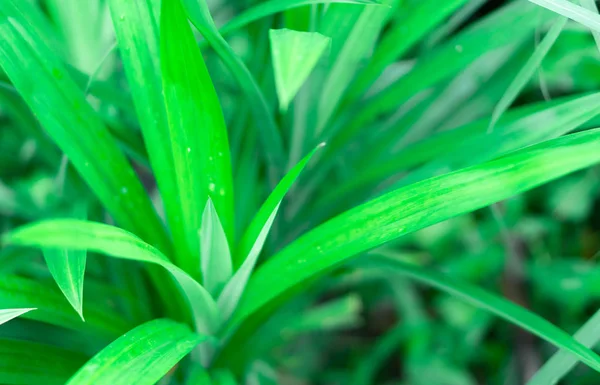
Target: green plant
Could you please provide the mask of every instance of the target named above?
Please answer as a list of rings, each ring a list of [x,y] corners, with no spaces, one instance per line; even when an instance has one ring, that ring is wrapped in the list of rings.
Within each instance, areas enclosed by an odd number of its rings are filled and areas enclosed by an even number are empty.
[[[574,337],[541,316],[509,300],[467,274],[475,259],[452,259],[445,272],[401,246],[425,228],[502,201],[600,162],[600,131],[597,127],[600,72],[597,65],[582,76],[583,64],[561,71],[560,48],[571,45],[575,59],[597,51],[590,39],[600,33],[600,18],[593,2],[511,0],[483,15],[475,14],[484,1],[393,0],[335,1],[288,0],[208,4],[202,0],[92,0],[83,5],[74,0],[1,0],[0,5],[0,64],[5,74],[0,93],[0,104],[8,119],[2,132],[0,207],[4,229],[0,261],[0,324],[0,384],[173,384],[292,383],[281,376],[295,364],[277,356],[295,347],[307,382],[373,384],[382,361],[404,340],[412,339],[406,357],[409,383],[476,383],[465,373],[428,357],[434,327],[413,295],[413,281],[424,283],[487,311],[480,313],[452,302],[446,315],[470,330],[483,332],[490,324],[489,312],[562,349],[536,376],[531,383],[559,381],[578,360],[600,372],[600,357],[594,352],[596,315]],[[361,323],[361,297],[377,302],[378,295],[364,288],[376,281],[390,286],[404,319],[377,339],[372,349],[344,360],[342,373],[309,364],[321,344],[311,338],[307,347],[300,342],[307,335],[336,335]],[[499,234],[511,245],[502,212],[497,206],[490,220],[481,220],[483,238]],[[495,263],[490,249],[485,268],[497,272],[511,260]],[[561,97],[541,102],[536,89],[561,93]],[[232,12],[239,13],[223,26],[220,19]],[[533,37],[545,35],[532,49]],[[561,76],[572,76],[567,88]]]

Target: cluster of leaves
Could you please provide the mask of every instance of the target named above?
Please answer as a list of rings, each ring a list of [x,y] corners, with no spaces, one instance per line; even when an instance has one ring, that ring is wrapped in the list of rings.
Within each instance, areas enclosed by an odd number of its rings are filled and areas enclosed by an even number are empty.
[[[0,0],[0,220],[3,228],[0,270],[0,382],[4,384],[282,384],[395,384],[553,384],[564,378],[579,385],[597,382],[600,358],[592,349],[599,339],[600,313],[593,314],[600,276],[593,259],[600,244],[600,227],[593,220],[600,183],[594,164],[600,162],[600,93],[600,16],[593,0],[518,0],[501,2],[478,0],[277,0],[236,2],[193,0]]]

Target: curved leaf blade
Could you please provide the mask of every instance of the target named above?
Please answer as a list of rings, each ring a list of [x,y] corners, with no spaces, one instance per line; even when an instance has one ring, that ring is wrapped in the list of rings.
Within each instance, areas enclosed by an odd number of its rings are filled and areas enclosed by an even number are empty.
[[[195,319],[197,330],[206,334],[211,334],[215,332],[219,324],[219,317],[216,305],[209,293],[196,281],[180,268],[173,264],[156,248],[146,243],[136,236],[126,231],[113,226],[93,222],[70,219],[58,219],[42,221],[20,227],[3,236],[3,241],[8,244],[44,248],[63,248],[92,251],[116,258],[131,260],[159,265],[168,270],[179,284],[186,295]]]
[[[569,173],[589,166],[600,161],[600,130],[596,129],[551,140],[485,163],[426,180],[398,189],[341,214],[309,232],[289,245],[262,265],[249,281],[245,294],[231,323],[233,328],[256,311],[299,283],[323,273],[355,255],[383,244],[404,235],[455,216],[475,210],[517,194]]]
[[[397,260],[384,259],[380,257],[374,257],[370,264],[377,266],[381,266],[407,276],[422,283],[429,285],[462,299],[478,307],[488,311],[534,334],[560,348],[567,350],[596,371],[600,371],[600,356],[573,338],[567,333],[543,318],[505,299],[473,285],[455,280],[442,274]]]
[[[153,385],[159,380],[199,343],[206,339],[193,333],[184,325],[165,319],[161,319],[148,322],[130,331],[109,345],[89,361],[68,381],[66,385]]]
[[[282,179],[277,185],[260,208],[258,212],[254,217],[241,239],[239,245],[234,261],[237,266],[241,265],[247,257],[254,245],[256,240],[273,214],[277,209],[287,193],[306,166],[319,149],[325,147],[325,143],[321,143],[307,155],[296,164]]]

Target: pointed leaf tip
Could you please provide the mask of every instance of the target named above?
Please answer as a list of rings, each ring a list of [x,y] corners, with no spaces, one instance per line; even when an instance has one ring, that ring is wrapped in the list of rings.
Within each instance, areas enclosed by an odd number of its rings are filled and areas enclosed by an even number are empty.
[[[331,38],[315,32],[303,32],[286,29],[271,29],[269,32],[277,93],[279,99],[281,111],[286,111],[289,105],[316,65],[319,59],[327,48],[330,46]]]

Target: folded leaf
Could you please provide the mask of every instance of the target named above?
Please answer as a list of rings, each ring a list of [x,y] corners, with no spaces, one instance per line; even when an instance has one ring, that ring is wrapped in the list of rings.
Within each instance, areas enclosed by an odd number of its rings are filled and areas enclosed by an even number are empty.
[[[83,320],[83,289],[86,260],[86,250],[54,249],[50,248],[43,250],[44,257],[49,270],[57,284],[67,299]]]
[[[204,287],[214,296],[220,291],[233,274],[230,249],[223,228],[211,199],[209,198],[203,213],[200,233],[201,247],[201,263],[203,282]]]

